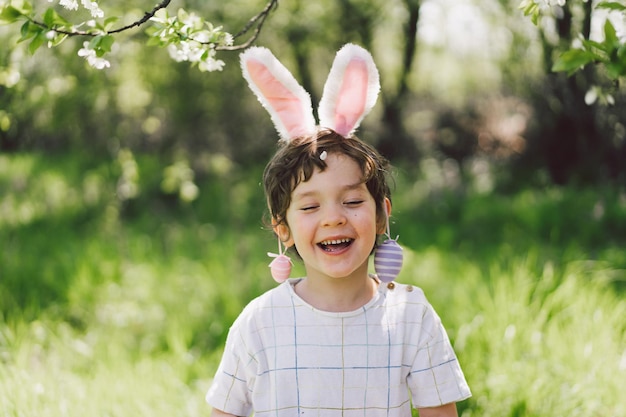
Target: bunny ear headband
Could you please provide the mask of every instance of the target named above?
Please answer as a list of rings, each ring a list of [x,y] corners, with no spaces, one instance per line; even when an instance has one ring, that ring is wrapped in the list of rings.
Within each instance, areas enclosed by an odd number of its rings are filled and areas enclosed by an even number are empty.
[[[345,137],[351,135],[358,127],[363,119],[375,105],[380,88],[379,75],[371,54],[363,48],[353,44],[347,44],[338,51],[323,90],[323,94],[318,107],[319,126],[331,129]],[[282,141],[288,142],[297,137],[315,133],[317,128],[313,114],[310,96],[291,74],[272,54],[267,48],[253,46],[240,55],[243,74],[249,85],[263,106],[269,113]]]

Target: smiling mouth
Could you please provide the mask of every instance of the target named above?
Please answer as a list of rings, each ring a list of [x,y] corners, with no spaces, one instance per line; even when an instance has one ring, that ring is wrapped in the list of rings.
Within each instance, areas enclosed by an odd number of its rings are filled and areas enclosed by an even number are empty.
[[[328,252],[332,252],[346,248],[350,246],[354,240],[349,238],[343,238],[345,239],[330,240],[326,240],[319,243],[318,242],[318,246],[323,250]]]

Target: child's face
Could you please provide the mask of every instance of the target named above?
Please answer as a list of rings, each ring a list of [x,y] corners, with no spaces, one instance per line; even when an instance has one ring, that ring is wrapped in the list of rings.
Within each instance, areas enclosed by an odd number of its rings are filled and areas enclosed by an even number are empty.
[[[277,226],[277,231],[283,240],[287,238],[286,246],[295,245],[303,261],[309,278],[317,276],[332,278],[367,276],[368,259],[376,241],[377,227],[375,202],[362,179],[362,173],[358,164],[349,157],[339,154],[329,154],[326,159],[327,167],[324,171],[316,170],[308,181],[300,183],[292,192],[290,205],[286,214],[287,225]]]

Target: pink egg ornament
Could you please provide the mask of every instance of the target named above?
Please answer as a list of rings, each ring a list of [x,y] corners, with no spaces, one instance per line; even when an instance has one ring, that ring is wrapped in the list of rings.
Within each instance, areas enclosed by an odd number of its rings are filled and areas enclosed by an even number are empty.
[[[272,277],[276,282],[281,283],[288,279],[291,272],[292,265],[291,261],[289,257],[281,254],[275,257],[275,258],[269,265]]]

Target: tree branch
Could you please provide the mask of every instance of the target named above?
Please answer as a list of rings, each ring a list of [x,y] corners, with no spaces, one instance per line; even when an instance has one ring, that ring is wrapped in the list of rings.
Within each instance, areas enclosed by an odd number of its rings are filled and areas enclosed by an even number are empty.
[[[229,46],[217,46],[215,50],[232,51],[244,49],[250,46],[259,36],[263,25],[272,10],[278,6],[278,0],[270,0],[261,12],[251,18],[239,33],[233,36],[235,39],[244,35],[250,31],[254,27],[256,27],[250,38],[242,44]],[[136,27],[139,27],[149,21],[155,15],[158,10],[166,8],[170,4],[171,0],[163,0],[150,11],[145,13],[142,18],[128,25],[106,32],[106,34],[114,34],[129,30]],[[72,36],[88,36],[93,37],[103,34],[93,32],[76,30],[69,31],[49,26],[43,22],[32,20],[30,21],[36,25],[63,35]],[[205,44],[207,42],[199,42]]]
[[[166,8],[172,0],[164,0],[155,6],[150,12],[146,12],[144,16],[139,20],[121,28],[113,30],[108,32],[108,34],[112,34],[121,32],[132,28],[141,26],[154,16],[158,10]]]
[[[150,12],[146,12],[142,18],[126,26],[113,30],[107,32],[107,34],[113,34],[122,32],[142,25],[155,15],[158,10],[166,8],[172,0],[164,0],[155,6]],[[48,26],[48,25],[42,22],[34,20],[30,21],[36,25],[55,32],[69,36],[88,36],[95,37],[101,34],[87,31],[68,31]]]
[[[245,34],[256,24],[256,28],[250,38],[245,42],[243,44],[230,46],[219,46],[214,49],[218,50],[231,51],[245,49],[251,45],[258,37],[261,31],[263,25],[273,8],[278,8],[278,0],[270,0],[263,10],[258,14],[250,19],[243,29],[234,36],[235,39]]]

